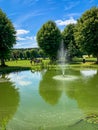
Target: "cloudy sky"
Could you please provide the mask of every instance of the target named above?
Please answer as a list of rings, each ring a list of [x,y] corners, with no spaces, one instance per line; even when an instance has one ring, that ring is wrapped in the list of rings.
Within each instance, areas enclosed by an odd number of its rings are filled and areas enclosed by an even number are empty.
[[[17,32],[17,44],[13,47],[16,48],[30,48],[37,47],[36,36],[37,33],[43,24],[49,20],[51,20],[55,21],[60,30],[62,31],[65,27],[67,25],[70,23],[76,23],[76,21],[83,13],[84,12],[94,6],[98,6],[98,0],[0,0],[0,8],[6,13],[8,17],[12,22]]]

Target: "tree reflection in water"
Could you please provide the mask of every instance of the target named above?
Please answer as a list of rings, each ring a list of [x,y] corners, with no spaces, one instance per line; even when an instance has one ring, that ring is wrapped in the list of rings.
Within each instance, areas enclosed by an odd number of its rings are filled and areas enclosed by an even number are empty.
[[[77,102],[78,107],[83,111],[86,115],[89,114],[93,113],[98,114],[98,71],[95,73],[91,75],[86,76],[81,74],[82,73],[78,70],[79,71],[73,70],[69,71],[70,74],[78,76],[79,78],[70,82],[71,81],[63,81],[53,80],[52,77],[56,75],[55,72],[47,71],[43,77],[42,81],[40,83],[40,87],[39,92],[40,90],[40,95],[42,96],[45,101],[52,105],[54,105],[58,103],[59,98],[60,98],[63,91],[65,91],[65,95],[66,95],[71,99],[75,99]]]
[[[15,85],[10,81],[11,80],[7,78],[5,74],[2,74],[0,80],[1,81],[0,84],[0,126],[2,129],[6,129],[5,128],[8,122],[13,116],[17,110],[19,103],[19,93],[17,88],[15,88]]]
[[[94,113],[98,114],[98,70],[97,73],[91,76],[85,76],[78,80],[79,81],[74,81],[72,85],[69,84],[69,90],[67,91],[66,92],[67,95],[71,98],[76,100],[80,109],[82,109],[84,112],[85,113],[87,114]]]
[[[53,105],[57,104],[60,97],[62,93],[62,91],[60,87],[59,86],[59,82],[57,82],[57,81],[52,79],[52,78],[55,74],[55,71],[50,72],[52,71],[46,71],[46,72],[43,76],[43,78],[40,83],[39,88],[39,92],[40,94],[46,102],[52,105]]]

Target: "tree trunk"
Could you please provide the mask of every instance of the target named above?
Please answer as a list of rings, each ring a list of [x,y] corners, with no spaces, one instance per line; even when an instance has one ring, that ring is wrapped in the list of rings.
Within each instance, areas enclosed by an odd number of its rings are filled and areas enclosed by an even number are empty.
[[[1,67],[5,67],[6,66],[5,63],[3,56],[1,59]]]

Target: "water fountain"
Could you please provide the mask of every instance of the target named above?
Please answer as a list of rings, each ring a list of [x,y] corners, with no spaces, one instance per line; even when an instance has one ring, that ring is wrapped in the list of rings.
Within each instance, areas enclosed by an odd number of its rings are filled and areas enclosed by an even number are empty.
[[[58,58],[59,62],[58,60],[59,63],[58,64],[61,69],[62,76],[65,76],[65,68],[64,70],[65,66],[66,56],[66,51],[65,50],[63,41],[62,40],[59,51],[58,52]]]
[[[68,67],[68,65],[66,57],[67,51],[64,46],[63,39],[60,46],[60,49],[58,51],[58,66],[60,67],[61,71],[61,75],[57,75],[53,77],[53,79],[58,80],[73,80],[77,78],[76,76],[68,75],[65,74],[65,69],[69,68]]]

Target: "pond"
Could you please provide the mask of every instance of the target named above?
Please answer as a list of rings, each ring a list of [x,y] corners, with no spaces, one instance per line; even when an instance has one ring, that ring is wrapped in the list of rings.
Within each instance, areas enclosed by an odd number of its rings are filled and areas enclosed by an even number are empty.
[[[19,72],[15,72],[8,74],[4,74],[0,75],[0,126],[1,130],[5,129],[6,127],[6,130],[97,130],[98,128],[98,70],[94,69],[88,69],[66,69],[65,72],[65,76],[63,81],[63,77],[59,79],[60,71],[54,70],[44,70],[40,72],[23,71]]]

